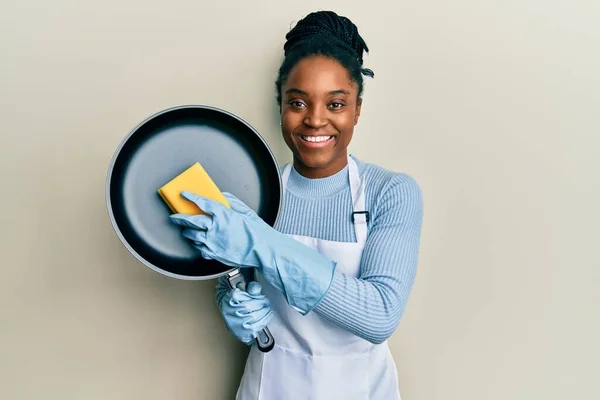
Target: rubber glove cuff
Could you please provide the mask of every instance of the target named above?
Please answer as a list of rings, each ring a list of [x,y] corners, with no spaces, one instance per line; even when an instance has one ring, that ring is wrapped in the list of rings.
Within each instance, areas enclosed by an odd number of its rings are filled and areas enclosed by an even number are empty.
[[[330,288],[336,268],[336,263],[322,255],[317,251],[280,232],[273,230],[271,234],[278,237],[270,243],[276,243],[276,246],[269,246],[270,260],[265,259],[257,269],[265,279],[282,293],[291,307],[302,315],[306,315],[320,303]]]

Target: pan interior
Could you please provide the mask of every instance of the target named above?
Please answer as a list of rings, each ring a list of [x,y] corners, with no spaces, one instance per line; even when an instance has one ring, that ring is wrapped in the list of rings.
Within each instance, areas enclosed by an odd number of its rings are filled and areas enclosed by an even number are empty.
[[[181,228],[172,223],[168,218],[171,212],[156,190],[197,161],[200,163],[222,191],[232,193],[254,210],[271,226],[275,224],[279,210],[281,192],[279,171],[275,158],[261,137],[246,123],[223,111],[205,107],[183,107],[159,114],[147,120],[131,133],[116,155],[110,172],[109,201],[114,226],[123,242],[139,260],[169,274],[190,278],[200,278],[218,275],[232,269],[216,261],[203,259],[195,248],[181,234]]]

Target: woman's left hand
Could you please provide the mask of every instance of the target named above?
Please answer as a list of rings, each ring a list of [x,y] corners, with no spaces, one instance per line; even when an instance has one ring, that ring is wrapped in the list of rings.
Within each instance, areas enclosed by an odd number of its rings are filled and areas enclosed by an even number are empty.
[[[260,249],[264,247],[265,241],[276,241],[278,235],[273,234],[274,229],[267,224],[251,209],[230,193],[223,193],[232,208],[229,208],[218,202],[190,192],[182,192],[181,197],[194,203],[207,214],[190,215],[184,214],[174,214],[169,217],[175,223],[184,227],[183,236],[191,240],[194,245],[205,259],[213,259],[230,266],[238,268],[245,267],[260,267],[263,261]]]

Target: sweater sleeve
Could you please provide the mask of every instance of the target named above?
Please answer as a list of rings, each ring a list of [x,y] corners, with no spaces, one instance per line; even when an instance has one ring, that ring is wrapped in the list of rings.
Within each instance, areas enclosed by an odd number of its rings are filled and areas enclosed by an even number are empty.
[[[373,218],[361,260],[359,277],[355,278],[336,272],[329,290],[313,311],[345,329],[373,343],[382,343],[393,334],[403,314],[415,279],[420,241],[423,213],[423,202],[420,188],[414,179],[404,174],[395,174],[383,190],[372,213]]]

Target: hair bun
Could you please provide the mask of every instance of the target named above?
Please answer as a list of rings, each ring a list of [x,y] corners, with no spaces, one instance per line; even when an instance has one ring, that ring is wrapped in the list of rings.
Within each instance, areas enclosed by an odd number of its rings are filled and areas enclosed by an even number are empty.
[[[340,16],[332,11],[318,11],[309,14],[297,23],[297,24],[286,36],[287,41],[284,46],[284,51],[286,56],[290,50],[298,45],[308,41],[328,39],[335,41],[341,46],[354,53],[362,67],[363,61],[363,53],[369,51],[365,42],[359,34],[356,25],[346,17]],[[367,75],[372,74],[372,71],[365,69],[363,72]]]
[[[285,56],[279,69],[275,85],[277,104],[282,105],[282,88],[294,66],[307,57],[322,56],[336,61],[345,68],[351,80],[357,84],[358,98],[362,96],[364,85],[363,76],[375,77],[373,71],[363,67],[363,53],[369,51],[367,45],[358,32],[358,28],[350,19],[338,15],[331,11],[317,11],[307,15],[302,19],[287,33],[284,48]]]

